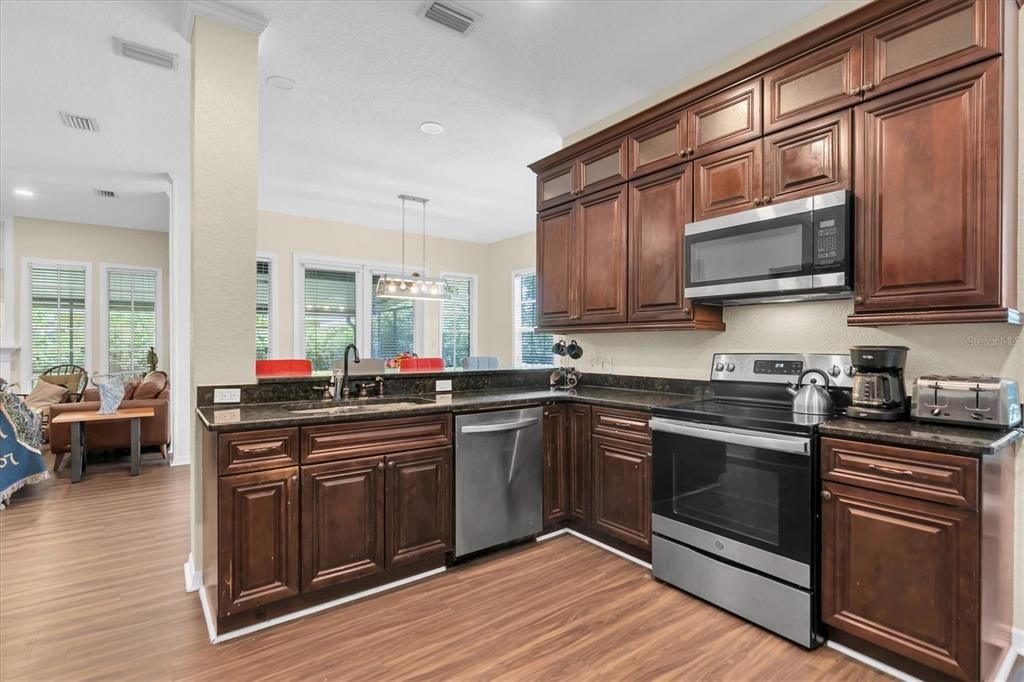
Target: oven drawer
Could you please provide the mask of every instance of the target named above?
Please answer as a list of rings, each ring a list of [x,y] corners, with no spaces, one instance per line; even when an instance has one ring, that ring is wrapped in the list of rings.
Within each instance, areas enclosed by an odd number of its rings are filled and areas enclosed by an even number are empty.
[[[651,440],[649,425],[650,416],[644,413],[600,407],[592,407],[592,433],[596,435],[605,436],[649,444]]]
[[[978,459],[921,450],[823,437],[821,447],[821,471],[824,479],[847,484],[975,510],[978,505]]]

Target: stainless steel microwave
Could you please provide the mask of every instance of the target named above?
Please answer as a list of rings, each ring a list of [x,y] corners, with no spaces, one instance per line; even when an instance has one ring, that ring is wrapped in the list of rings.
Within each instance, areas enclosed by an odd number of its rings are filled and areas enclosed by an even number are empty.
[[[841,190],[687,224],[684,228],[685,240],[685,294],[690,299],[723,304],[739,304],[756,302],[849,297],[852,290],[852,193]]]

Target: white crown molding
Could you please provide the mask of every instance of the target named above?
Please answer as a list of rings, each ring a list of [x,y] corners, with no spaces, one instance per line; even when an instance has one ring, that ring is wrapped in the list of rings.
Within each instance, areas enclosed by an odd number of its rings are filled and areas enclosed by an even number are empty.
[[[182,35],[187,41],[191,42],[194,27],[195,17],[202,16],[252,33],[261,34],[267,27],[269,22],[261,16],[238,8],[219,1],[209,0],[187,0],[183,5],[181,28]]]

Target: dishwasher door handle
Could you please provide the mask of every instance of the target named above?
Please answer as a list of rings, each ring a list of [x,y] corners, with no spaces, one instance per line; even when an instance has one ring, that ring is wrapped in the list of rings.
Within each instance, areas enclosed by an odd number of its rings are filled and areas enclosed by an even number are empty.
[[[513,422],[479,425],[467,425],[461,427],[460,433],[467,434],[496,432],[513,431],[524,429],[537,424],[539,420],[535,418],[532,418]]]

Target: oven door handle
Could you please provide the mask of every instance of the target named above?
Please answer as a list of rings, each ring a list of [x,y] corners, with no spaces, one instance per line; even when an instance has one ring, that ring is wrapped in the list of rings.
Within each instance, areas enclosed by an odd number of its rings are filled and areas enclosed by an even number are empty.
[[[810,439],[800,437],[749,431],[724,427],[687,423],[655,417],[650,420],[650,428],[655,431],[765,449],[809,456]]]

